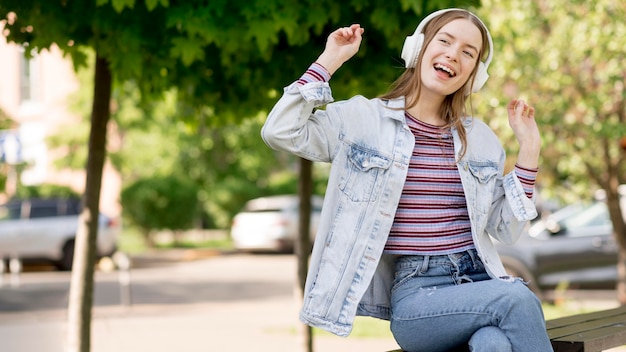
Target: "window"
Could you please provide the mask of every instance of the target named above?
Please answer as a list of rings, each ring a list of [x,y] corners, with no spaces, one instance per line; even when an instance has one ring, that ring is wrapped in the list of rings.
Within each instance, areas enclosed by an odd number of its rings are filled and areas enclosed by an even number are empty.
[[[50,217],[54,217],[58,215],[57,208],[57,204],[50,202],[48,203],[36,204],[31,204],[30,217],[31,219],[36,218]]]
[[[37,54],[33,53],[33,56],[29,58],[26,54],[27,47],[22,47],[19,53],[20,57],[20,102],[23,103],[35,102],[39,100],[38,91],[39,74],[38,65],[38,58]]]

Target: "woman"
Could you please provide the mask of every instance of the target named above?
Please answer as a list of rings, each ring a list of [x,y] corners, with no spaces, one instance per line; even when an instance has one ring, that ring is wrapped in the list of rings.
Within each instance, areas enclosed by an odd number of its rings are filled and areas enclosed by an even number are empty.
[[[336,30],[329,35],[324,51],[301,78],[286,88],[283,95],[270,113],[262,131],[262,137],[268,146],[312,160],[332,163],[324,205],[311,260],[300,318],[305,322],[343,336],[349,335],[356,314],[391,320],[391,330],[398,344],[406,351],[444,351],[469,347],[473,351],[551,351],[540,303],[521,280],[507,276],[489,236],[509,244],[517,240],[525,224],[537,215],[532,199],[539,158],[540,136],[534,117],[534,109],[523,101],[514,99],[508,105],[509,122],[520,146],[515,169],[504,175],[505,153],[495,134],[482,122],[467,116],[465,109],[468,97],[485,83],[493,48],[488,30],[476,16],[466,10],[448,9],[431,14],[421,22],[414,35],[407,38],[402,55],[407,67],[388,93],[376,99],[366,99],[360,95],[334,104],[328,82],[332,74],[358,51],[364,31],[358,24]]]

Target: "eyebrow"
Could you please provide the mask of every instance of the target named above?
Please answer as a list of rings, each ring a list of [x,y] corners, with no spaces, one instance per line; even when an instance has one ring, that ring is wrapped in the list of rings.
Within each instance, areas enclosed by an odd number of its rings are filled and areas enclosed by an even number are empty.
[[[447,32],[440,32],[437,34],[442,34],[447,36],[453,39],[456,39],[456,37],[451,34]],[[464,44],[468,47],[476,51],[476,53],[480,53],[480,51],[474,46],[470,44]]]

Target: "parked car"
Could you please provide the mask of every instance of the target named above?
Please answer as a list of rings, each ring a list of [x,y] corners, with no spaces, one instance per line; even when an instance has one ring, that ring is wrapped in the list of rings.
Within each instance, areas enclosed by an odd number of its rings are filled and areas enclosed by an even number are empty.
[[[26,262],[44,261],[52,263],[62,270],[70,270],[72,266],[75,238],[78,226],[78,219],[81,208],[80,199],[25,199],[21,200],[12,200],[0,206],[0,260],[5,260],[11,258],[18,258]],[[99,221],[99,232],[97,240],[97,257],[110,256],[116,249],[117,236],[121,230],[119,220],[100,214]]]
[[[529,287],[539,295],[546,288],[554,287],[561,283],[565,283],[572,287],[614,287],[617,276],[617,265],[618,245],[612,233],[612,225],[606,204],[603,200],[587,204],[576,204],[568,206],[531,225],[518,241],[512,245],[496,244],[506,270],[511,275],[521,277],[529,282]],[[626,209],[626,197],[624,197],[622,209]]]
[[[231,230],[231,235],[236,249],[250,251],[292,252],[298,235],[298,223],[299,199],[297,195],[281,195],[258,198],[248,201],[242,210],[233,219]],[[312,207],[310,233],[312,239],[316,233],[323,201],[321,196],[313,196],[311,200]]]

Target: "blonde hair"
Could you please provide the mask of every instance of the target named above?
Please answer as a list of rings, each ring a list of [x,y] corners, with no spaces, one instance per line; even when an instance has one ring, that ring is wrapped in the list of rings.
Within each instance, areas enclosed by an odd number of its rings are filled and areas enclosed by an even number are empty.
[[[476,60],[476,64],[468,80],[465,85],[452,94],[446,96],[440,108],[439,114],[445,122],[445,127],[453,128],[457,129],[462,145],[461,153],[459,160],[465,155],[467,144],[467,138],[462,118],[467,115],[466,110],[466,104],[469,98],[470,113],[472,109],[471,102],[471,94],[466,94],[466,92],[471,91],[478,67],[478,62],[485,55],[488,44],[488,34],[487,30],[479,19],[474,15],[468,11],[462,10],[451,10],[442,14],[428,22],[424,28],[424,43],[419,53],[416,66],[405,70],[401,76],[393,82],[388,92],[380,96],[381,99],[393,99],[401,97],[407,97],[405,108],[407,110],[415,106],[419,99],[422,87],[422,83],[419,73],[421,69],[423,54],[426,48],[443,26],[456,19],[465,19],[469,20],[477,26],[481,33],[483,44]]]

